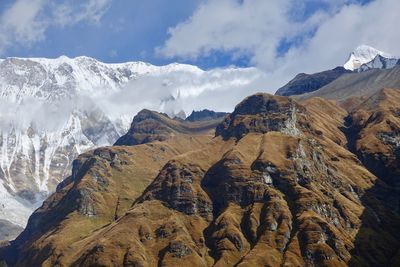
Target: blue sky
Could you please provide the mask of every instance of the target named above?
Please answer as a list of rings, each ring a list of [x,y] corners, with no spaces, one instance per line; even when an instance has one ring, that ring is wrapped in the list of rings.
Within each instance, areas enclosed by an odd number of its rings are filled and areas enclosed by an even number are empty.
[[[154,47],[161,45],[167,37],[167,29],[190,16],[200,1],[194,0],[187,1],[177,0],[153,0],[149,1],[133,0],[111,1],[98,24],[85,21],[69,26],[49,26],[46,30],[46,39],[27,45],[23,43],[7,49],[3,56],[36,57],[57,57],[62,54],[72,57],[83,55],[90,56],[106,62],[118,62],[134,60],[141,60],[161,64],[171,60],[166,60],[160,57],[156,57],[154,53]],[[4,10],[16,1],[6,0],[8,1],[0,1],[0,9]],[[44,13],[50,11],[45,9]]]
[[[256,66],[267,70],[274,69],[295,53],[305,53],[324,26],[336,21],[340,15],[346,18],[347,13],[354,12],[354,16],[359,16],[360,12],[367,12],[371,2],[380,2],[392,5],[397,0],[336,0],[285,0],[279,1],[257,0],[91,0],[84,1],[72,0],[51,1],[47,0],[1,0],[0,5],[1,22],[0,31],[0,56],[4,58],[12,56],[25,57],[57,57],[61,55],[72,57],[83,55],[93,57],[105,62],[119,62],[139,60],[159,65],[174,62],[178,62],[194,64],[206,69],[234,65],[241,67],[246,66]],[[335,46],[332,51],[342,51],[341,60],[357,45],[365,42],[378,48],[391,50],[390,39],[385,43],[378,40],[379,36],[373,37],[373,29],[361,32],[360,37],[354,38],[339,32],[347,29],[336,29],[340,43]],[[325,63],[317,68],[334,66],[342,61],[327,58]],[[361,17],[354,25],[363,24]],[[349,39],[343,40],[343,36]]]

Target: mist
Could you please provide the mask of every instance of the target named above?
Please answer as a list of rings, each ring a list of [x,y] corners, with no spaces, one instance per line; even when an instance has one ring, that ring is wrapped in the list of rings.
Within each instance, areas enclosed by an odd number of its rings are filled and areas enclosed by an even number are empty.
[[[183,110],[188,115],[194,110],[211,109],[217,111],[221,111],[230,112],[240,100],[253,93],[263,90],[263,82],[266,77],[264,73],[255,68],[249,68],[239,69],[233,68],[231,69],[215,69],[207,71],[192,72],[186,71],[177,71],[166,73],[155,73],[143,76],[131,81],[119,91],[105,96],[98,97],[92,100],[108,115],[114,120],[127,115],[133,116],[143,108],[166,113],[171,116]]]

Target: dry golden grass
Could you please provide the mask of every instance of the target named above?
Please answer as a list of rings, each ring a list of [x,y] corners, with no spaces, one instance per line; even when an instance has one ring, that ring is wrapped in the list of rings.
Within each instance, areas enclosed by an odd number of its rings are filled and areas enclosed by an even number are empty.
[[[96,157],[96,161],[83,176],[58,191],[38,213],[44,221],[58,209],[58,203],[63,207],[74,191],[92,190],[88,197],[96,214],[90,217],[82,213],[78,206],[61,219],[22,244],[18,264],[25,267],[30,263],[46,266],[302,266],[332,266],[363,265],[369,261],[382,266],[398,262],[400,239],[396,228],[400,223],[399,213],[393,212],[385,197],[394,198],[396,192],[373,169],[373,164],[381,160],[364,162],[361,156],[373,153],[387,153],[389,159],[396,158],[392,145],[385,143],[377,137],[379,133],[398,129],[397,107],[400,93],[385,89],[382,94],[363,103],[351,114],[330,101],[319,98],[310,99],[300,104],[287,98],[258,94],[243,101],[219,127],[219,137],[189,134],[186,130],[178,134],[180,126],[173,125],[174,133],[165,141],[130,147],[116,147],[99,149],[105,153],[96,152],[81,156],[82,163]],[[390,161],[382,163],[393,171],[399,169]],[[108,158],[109,151],[118,156],[119,164]],[[101,174],[107,185],[94,179],[93,174]],[[350,124],[344,120],[349,114],[354,119]],[[292,129],[293,121],[299,133]]]

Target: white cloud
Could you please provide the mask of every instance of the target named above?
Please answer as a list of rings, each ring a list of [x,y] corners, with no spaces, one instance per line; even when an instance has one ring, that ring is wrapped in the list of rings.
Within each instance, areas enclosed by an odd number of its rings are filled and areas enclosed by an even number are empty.
[[[344,6],[338,13],[324,21],[318,28],[313,37],[303,43],[302,47],[292,49],[286,56],[287,61],[295,58],[308,68],[312,68],[311,65],[312,61],[317,62],[318,68],[325,68],[343,63],[346,58],[349,51],[361,44],[367,44],[396,55],[400,55],[400,48],[398,44],[400,41],[400,32],[395,26],[398,21],[398,17],[400,9],[400,1],[394,0],[376,0],[365,6],[353,5]]]
[[[18,0],[3,13],[0,19],[0,51],[11,44],[14,41],[30,43],[42,39],[44,35],[45,27],[46,22],[39,21],[36,19],[43,7],[45,1],[41,0]]]
[[[358,4],[353,1],[326,1],[304,0],[300,1],[288,0],[277,1],[257,0],[208,0],[196,10],[189,19],[169,29],[169,37],[163,47],[157,48],[157,52],[165,57],[192,59],[207,55],[215,51],[229,52],[241,56],[248,56],[252,64],[266,71],[266,79],[263,85],[268,91],[273,92],[299,72],[314,72],[323,70],[343,64],[351,50],[361,44],[367,44],[392,54],[400,55],[400,31],[396,28],[400,6],[400,0],[377,0],[365,5]],[[326,3],[327,8],[318,10],[311,16],[305,19],[301,19],[306,5],[318,3]],[[283,41],[292,45],[281,55],[278,48]]]
[[[93,0],[85,1],[67,0],[54,2],[47,0],[16,0],[13,4],[7,7],[0,16],[0,55],[10,46],[16,44],[21,44],[28,46],[45,38],[46,30],[51,26],[61,27],[73,25],[80,22],[98,23],[111,4],[111,0]]]
[[[289,42],[306,35],[315,29],[326,17],[337,9],[338,5],[349,1],[327,1],[325,12],[316,12],[306,19],[302,19],[306,5],[316,1],[312,0],[295,1],[291,0],[270,1],[266,0],[246,0],[242,1],[232,0],[209,0],[199,7],[188,20],[179,24],[175,27],[168,30],[170,37],[165,43],[163,47],[157,49],[158,53],[167,57],[175,57],[196,59],[201,56],[207,55],[217,50],[250,57],[253,64],[268,69],[276,68],[278,54],[277,49],[283,41]]]
[[[207,71],[203,71],[199,69],[194,70],[190,67],[187,69],[166,71],[150,73],[136,78],[131,81],[120,91],[112,93],[106,96],[102,95],[98,97],[93,98],[93,102],[102,107],[107,115],[114,119],[129,114],[135,114],[143,108],[160,111],[169,114],[175,114],[182,110],[188,114],[193,110],[200,110],[206,108],[221,111],[231,111],[233,107],[245,97],[247,96],[250,88],[259,81],[263,79],[263,73],[255,68],[246,68],[214,69]],[[167,101],[172,96],[175,100]]]
[[[280,41],[290,33],[292,26],[290,22],[286,19],[289,8],[290,0],[271,1],[259,0],[238,2],[231,0],[211,0],[200,6],[189,20],[178,25],[174,28],[169,29],[170,38],[166,42],[164,47],[158,50],[160,53],[168,57],[196,58],[203,55],[206,55],[216,50],[228,52],[250,55],[255,62],[258,58],[254,55],[262,54],[265,60],[270,61],[275,55],[275,51]]]
[[[76,2],[72,1],[67,1],[61,4],[52,4],[51,9],[52,7],[53,12],[54,22],[62,26],[64,26],[78,23],[83,21],[87,21],[93,23],[99,23],[101,19],[111,4],[111,0],[89,0],[87,1],[80,1]]]

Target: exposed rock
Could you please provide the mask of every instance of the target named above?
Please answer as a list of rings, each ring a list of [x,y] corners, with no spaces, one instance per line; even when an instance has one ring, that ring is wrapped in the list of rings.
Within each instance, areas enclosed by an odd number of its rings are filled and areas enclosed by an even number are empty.
[[[301,73],[299,74],[287,84],[276,91],[276,95],[289,96],[295,95],[299,95],[310,92],[315,91],[319,89],[333,81],[342,75],[346,73],[352,72],[342,67],[337,67],[333,69],[313,74],[309,74]]]
[[[58,261],[67,261],[72,264],[69,257],[72,253],[64,253],[65,250],[75,250],[80,246],[77,241],[93,233],[124,215],[134,201],[157,174],[162,167],[171,157],[200,147],[211,140],[213,135],[211,133],[194,136],[181,135],[172,137],[160,144],[148,144],[130,147],[113,147],[99,148],[95,150],[81,155],[73,164],[72,175],[59,184],[55,194],[48,198],[38,210],[31,216],[28,226],[13,244],[12,249],[4,248],[9,259],[18,252],[30,256],[26,258],[31,260],[19,264],[30,265],[34,261],[39,262],[48,257],[53,257],[53,253],[57,253]],[[31,241],[33,246],[47,246],[51,249],[32,254],[22,245]],[[153,236],[148,228],[143,228],[140,232],[142,241],[151,242]],[[88,254],[95,255],[101,254],[107,248],[98,246],[86,254],[86,260],[92,259]],[[128,252],[125,262],[145,263],[146,259],[142,260]],[[36,237],[49,234],[54,233],[51,237],[35,241]],[[158,155],[157,159],[153,157],[156,153]],[[53,227],[58,229],[55,234]]]
[[[400,60],[400,59],[396,58],[387,58],[380,55],[377,55],[373,60],[367,63],[361,65],[356,71],[360,72],[362,71],[366,71],[375,68],[384,69],[388,69],[392,68],[397,64],[399,64]]]
[[[272,131],[276,131],[288,134],[288,135],[297,136],[301,134],[301,130],[297,128],[307,127],[306,118],[304,112],[304,108],[289,98],[278,96],[273,97],[265,94],[257,94],[247,98],[238,105],[236,107],[234,112],[225,118],[223,122],[216,128],[216,136],[221,136],[225,139],[232,137],[238,138],[239,139],[250,132],[266,133]]]
[[[359,109],[350,114],[351,118],[351,125],[348,126],[354,131],[354,137],[351,148],[356,153],[367,168],[373,173],[394,189],[392,194],[385,196],[389,201],[386,203],[400,212],[400,197],[396,197],[400,192],[400,134],[400,118],[396,115],[400,109],[398,106],[400,99],[400,91],[391,89],[383,89],[364,101],[359,107]]]
[[[172,254],[173,257],[182,258],[193,253],[191,249],[182,242],[178,241],[177,241],[169,243],[168,252]]]

